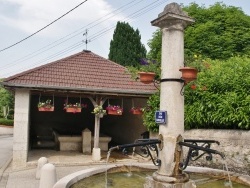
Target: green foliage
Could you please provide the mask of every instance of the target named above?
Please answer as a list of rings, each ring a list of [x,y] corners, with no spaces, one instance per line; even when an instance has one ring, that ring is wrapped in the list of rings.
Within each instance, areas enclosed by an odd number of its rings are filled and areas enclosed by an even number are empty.
[[[113,40],[111,40],[110,44],[109,59],[115,62],[124,66],[133,66],[135,67],[139,65],[139,59],[141,58],[145,58],[146,56],[146,50],[145,46],[141,43],[141,37],[138,29],[134,30],[128,23],[122,22],[118,22],[116,26],[116,28],[113,35]]]
[[[250,16],[246,15],[242,10],[236,7],[231,6],[227,6],[224,4],[216,3],[208,8],[199,5],[195,3],[192,3],[188,6],[182,9],[187,12],[189,16],[194,18],[195,22],[192,26],[188,27],[185,31],[185,51],[186,55],[201,54],[212,59],[227,59],[234,56],[239,55],[250,55]]]
[[[159,110],[160,99],[159,95],[160,96],[159,92],[157,92],[150,97],[147,102],[147,106],[144,111],[143,116],[143,123],[147,128],[148,131],[157,132],[158,132],[159,126],[156,122],[155,124],[155,111]]]
[[[245,55],[250,56],[250,16],[246,15],[242,10],[236,7],[231,6],[227,6],[223,4],[217,3],[207,8],[203,6],[200,6],[195,3],[191,3],[189,6],[183,7],[183,10],[187,12],[189,16],[195,19],[195,23],[185,29],[184,41],[185,49],[185,59],[192,57],[195,55],[201,55],[208,58],[213,59],[227,59],[239,55]],[[157,30],[153,35],[151,40],[149,40],[148,44],[150,48],[148,55],[148,59],[156,59],[157,61],[161,61],[161,48],[162,40],[161,42],[162,35],[160,30]]]
[[[197,80],[192,82],[185,86],[185,129],[198,128],[230,129],[250,129],[250,74],[250,58],[244,57],[234,57],[224,61],[219,60],[201,59],[197,56],[195,61],[196,65],[200,62],[202,69],[200,69]],[[148,105],[143,115],[143,122],[149,131],[158,132],[158,126],[155,122],[154,115],[155,111],[159,110],[159,105],[160,103],[159,92],[150,97],[147,103]]]
[[[198,74],[197,82],[188,84],[185,88],[185,124],[186,128],[222,128],[231,129],[235,128],[240,129],[250,129],[250,89],[250,59],[246,57],[233,57],[226,61],[212,60],[202,61],[206,62],[207,68]],[[194,83],[196,87],[191,87]]]
[[[14,120],[7,119],[1,118],[0,119],[0,125],[13,126],[14,124]]]
[[[10,92],[1,86],[0,87],[0,117],[3,117],[4,116],[3,111],[3,107],[5,107],[9,109],[9,114],[12,115],[8,117],[12,117],[14,112],[13,113],[14,105],[14,95]]]
[[[128,71],[131,75],[133,79],[137,79],[138,77],[138,72],[152,72],[156,74],[155,79],[159,79],[160,77],[161,70],[160,66],[161,66],[160,62],[148,60],[143,58],[140,61],[140,65],[136,67],[132,66],[127,66]]]
[[[153,33],[153,37],[152,39],[148,41],[148,45],[150,48],[150,50],[148,54],[147,53],[147,58],[157,60],[155,61],[161,62],[161,56],[162,40],[162,33],[160,29],[157,30],[157,31]]]

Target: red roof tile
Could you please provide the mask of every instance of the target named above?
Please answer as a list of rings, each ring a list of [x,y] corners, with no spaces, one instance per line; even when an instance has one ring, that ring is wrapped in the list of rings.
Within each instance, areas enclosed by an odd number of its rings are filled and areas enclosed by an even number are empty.
[[[107,92],[139,94],[149,94],[154,93],[156,89],[153,84],[145,84],[135,81],[131,78],[130,74],[126,73],[126,68],[118,64],[97,55],[89,51],[84,51],[73,55],[44,65],[7,78],[4,80],[3,85],[14,87],[37,88],[45,89],[50,88],[59,89],[90,91]]]

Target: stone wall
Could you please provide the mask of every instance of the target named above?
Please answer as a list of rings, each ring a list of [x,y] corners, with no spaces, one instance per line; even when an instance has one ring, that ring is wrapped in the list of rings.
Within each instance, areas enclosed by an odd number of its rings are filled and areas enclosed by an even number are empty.
[[[216,130],[196,129],[191,130],[186,130],[184,136],[185,139],[205,139],[216,140],[220,142],[220,145],[212,144],[211,149],[215,149],[222,152],[226,155],[226,162],[228,167],[230,171],[236,172],[240,172],[242,174],[250,174],[250,131],[234,130]],[[204,157],[196,161],[188,164],[190,165],[211,167],[221,169],[223,168],[223,160],[217,155],[213,155],[213,161],[206,161]],[[187,149],[185,148],[184,152],[187,153]]]

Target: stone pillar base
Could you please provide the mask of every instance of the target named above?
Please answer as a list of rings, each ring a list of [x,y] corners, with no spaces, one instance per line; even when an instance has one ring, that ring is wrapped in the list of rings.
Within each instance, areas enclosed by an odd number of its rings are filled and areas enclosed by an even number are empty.
[[[93,148],[92,155],[92,160],[95,161],[100,161],[101,159],[101,149],[99,148]]]
[[[154,177],[146,177],[146,182],[145,180],[144,188],[196,188],[196,187],[195,183],[191,180],[187,181],[188,182],[178,183],[167,183],[156,181],[152,178]]]

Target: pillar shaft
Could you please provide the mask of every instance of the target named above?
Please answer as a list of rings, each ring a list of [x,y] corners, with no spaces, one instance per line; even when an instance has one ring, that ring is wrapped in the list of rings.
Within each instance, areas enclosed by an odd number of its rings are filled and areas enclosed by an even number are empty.
[[[182,150],[177,143],[180,135],[184,134],[184,97],[180,93],[183,86],[183,83],[176,81],[168,81],[166,82],[161,82],[160,105],[160,110],[167,111],[167,123],[159,126],[159,134],[162,135],[163,141],[163,149],[159,153],[159,157],[161,161],[161,165],[158,170],[153,176],[156,181],[173,183],[176,182],[182,182],[181,177],[185,182],[188,179],[182,175],[179,169],[179,163],[182,157]],[[179,5],[175,3],[171,3],[165,7],[163,12],[159,15],[157,19],[151,22],[152,25],[160,27],[162,31],[162,51],[161,68],[162,72],[161,79],[181,79],[181,73],[179,69],[184,66],[184,29],[188,24],[194,21],[182,11]]]

